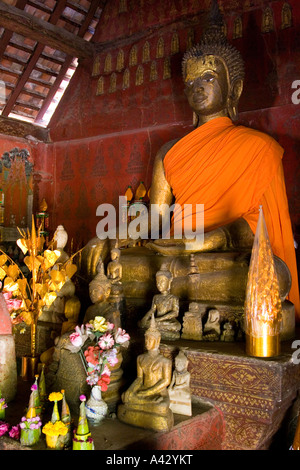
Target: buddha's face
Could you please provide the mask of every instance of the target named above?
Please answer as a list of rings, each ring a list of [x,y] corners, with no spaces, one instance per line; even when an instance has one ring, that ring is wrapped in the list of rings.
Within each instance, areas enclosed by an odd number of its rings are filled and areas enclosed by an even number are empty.
[[[160,338],[154,334],[152,334],[149,332],[145,334],[145,347],[147,351],[153,350],[157,350],[159,347],[160,342]]]
[[[206,56],[202,58],[191,58],[187,60],[184,80],[185,84],[185,92],[190,106],[195,113],[199,116],[210,116],[227,115],[226,109],[229,90],[228,78],[226,69],[223,63],[219,60],[212,56]]]
[[[159,291],[160,292],[162,293],[167,292],[169,291],[172,279],[164,275],[157,275],[156,278],[156,284]]]

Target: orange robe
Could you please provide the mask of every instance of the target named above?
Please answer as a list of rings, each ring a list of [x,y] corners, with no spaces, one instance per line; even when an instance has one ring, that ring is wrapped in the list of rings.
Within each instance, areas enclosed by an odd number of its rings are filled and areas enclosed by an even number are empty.
[[[284,261],[289,268],[292,278],[292,287],[288,298],[295,306],[297,320],[300,321],[300,308],[298,278],[294,242],[288,206],[282,163],[283,149],[273,138],[261,132],[242,126],[235,126],[228,117],[219,117],[211,120],[193,131],[176,143],[167,153],[164,160],[165,175],[175,197],[175,201],[181,208],[185,204],[204,204],[204,230],[207,232],[232,222],[243,216],[255,234],[259,212],[259,206],[262,205],[273,253]],[[174,225],[178,216],[175,210],[173,218]]]

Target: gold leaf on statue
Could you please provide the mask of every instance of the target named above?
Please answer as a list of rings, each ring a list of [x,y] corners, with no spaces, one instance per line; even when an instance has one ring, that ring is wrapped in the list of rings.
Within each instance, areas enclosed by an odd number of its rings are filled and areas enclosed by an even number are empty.
[[[74,274],[75,274],[77,270],[77,266],[74,264],[70,264],[69,262],[66,266],[66,273],[70,280],[71,278]]]
[[[6,262],[8,259],[6,255],[4,254],[3,253],[0,257],[0,266],[3,266]]]
[[[26,239],[18,239],[17,242],[16,242],[19,247],[22,251],[24,255],[26,254],[28,250],[27,243]]]

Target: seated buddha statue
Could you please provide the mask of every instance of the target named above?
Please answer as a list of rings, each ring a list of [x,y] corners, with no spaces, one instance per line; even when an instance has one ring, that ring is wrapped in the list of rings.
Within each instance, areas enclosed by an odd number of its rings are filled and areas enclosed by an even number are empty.
[[[151,308],[143,317],[138,324],[141,328],[148,328],[150,324],[152,316],[154,313],[157,326],[161,334],[161,339],[175,340],[180,338],[181,325],[177,318],[179,314],[179,299],[174,295],[170,293],[171,283],[173,278],[172,273],[163,267],[164,268],[156,273],[156,284],[160,294],[154,295]]]
[[[288,266],[282,276],[290,282],[289,299],[295,306],[296,315],[300,315],[298,280],[294,243],[285,185],[282,161],[284,150],[273,138],[259,131],[234,123],[238,116],[238,105],[244,82],[244,64],[240,53],[228,43],[222,29],[223,21],[217,3],[213,2],[209,23],[205,30],[201,41],[184,54],[182,66],[185,95],[193,112],[195,128],[182,138],[166,143],[158,152],[154,161],[151,187],[150,208],[160,206],[160,220],[169,215],[169,208],[174,202],[170,237],[149,240],[146,248],[164,256],[177,257],[191,253],[221,253],[231,250],[251,250],[259,214],[259,206],[262,205],[273,253]],[[92,277],[100,256],[105,257],[114,241],[95,238],[86,245],[82,254],[83,268]],[[197,216],[203,220],[204,207],[203,239],[191,236],[197,230]],[[122,254],[123,266],[123,281],[126,282],[126,258]],[[175,229],[182,225],[183,238],[177,237]],[[121,240],[118,247],[129,245],[127,240]],[[192,212],[184,210],[189,203]]]
[[[152,314],[150,326],[145,333],[145,347],[147,351],[137,357],[137,377],[129,387],[122,395],[122,404],[119,405],[117,415],[120,421],[139,427],[156,431],[167,431],[171,429],[173,425],[173,414],[169,406],[168,386],[170,385],[172,376],[172,363],[171,359],[164,357],[159,350],[161,335],[156,325],[154,315]]]

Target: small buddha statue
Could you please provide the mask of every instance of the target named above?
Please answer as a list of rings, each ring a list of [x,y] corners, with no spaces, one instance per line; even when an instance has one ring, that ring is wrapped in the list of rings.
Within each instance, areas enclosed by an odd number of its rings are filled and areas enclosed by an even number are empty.
[[[103,263],[101,259],[98,264],[97,270],[98,272],[94,279],[90,282],[89,287],[89,292],[90,298],[94,305],[89,306],[86,311],[83,322],[87,323],[92,320],[97,316],[102,316],[115,325],[115,329],[121,327],[121,314],[117,304],[116,306],[115,303],[109,301],[112,289],[112,284],[111,280],[105,275]],[[117,277],[113,278],[117,280]]]
[[[191,390],[190,392],[190,374],[187,369],[188,367],[188,359],[182,350],[181,350],[175,358],[175,368],[170,385],[168,388],[168,390],[170,401],[170,407],[174,414],[175,413],[190,416],[192,415]]]
[[[122,264],[120,261],[120,257],[121,253],[117,246],[111,250],[111,260],[107,266],[107,277],[111,284],[111,290],[110,295],[109,302],[115,303],[117,309],[122,310],[124,309],[124,298],[122,282]]]
[[[170,385],[172,376],[172,361],[161,354],[159,350],[161,335],[153,314],[152,314],[149,328],[145,333],[145,346],[147,351],[143,354],[139,355],[137,359],[137,377],[129,387],[122,395],[122,404],[119,405],[117,415],[120,421],[136,426],[157,431],[167,431],[171,429],[173,425],[173,414],[169,406],[168,386]]]
[[[232,322],[226,322],[223,327],[223,329],[222,333],[220,337],[220,340],[226,342],[233,342],[235,339],[235,332],[232,324],[230,323]]]
[[[66,231],[63,226],[64,225],[58,225],[54,234],[53,238],[56,242],[56,250],[58,250],[61,254],[59,258],[57,259],[57,263],[65,263],[69,258],[69,256],[64,250],[68,240],[68,235]]]
[[[189,306],[189,310],[184,314],[183,319],[183,325],[181,337],[184,339],[197,340],[202,340],[203,331],[202,324],[202,314],[200,304],[196,302],[190,302]]]
[[[219,340],[221,333],[220,318],[220,314],[218,310],[216,309],[211,309],[208,314],[208,317],[203,329],[203,340],[206,341],[215,341]]]
[[[111,250],[111,260],[108,264],[107,269],[107,276],[109,280],[110,280],[112,284],[119,284],[121,283],[122,275],[122,265],[120,261],[120,250],[117,248],[115,248]]]
[[[180,338],[180,333],[181,325],[177,318],[179,314],[179,299],[174,295],[170,293],[171,285],[173,277],[171,272],[163,266],[161,270],[156,273],[156,284],[160,294],[154,295],[151,308],[140,321],[138,325],[143,329],[148,328],[153,314],[156,314],[157,327],[161,333],[162,339],[171,340],[175,340]]]

